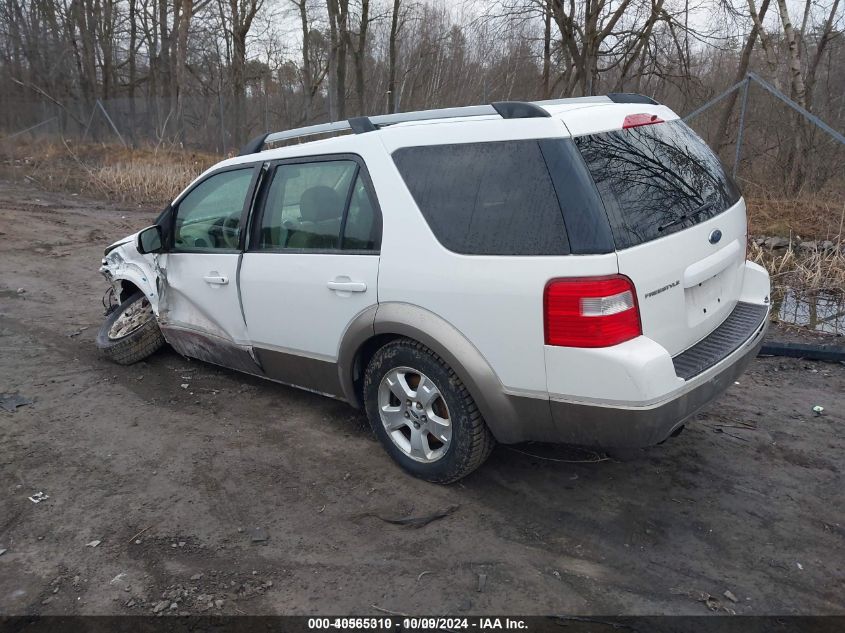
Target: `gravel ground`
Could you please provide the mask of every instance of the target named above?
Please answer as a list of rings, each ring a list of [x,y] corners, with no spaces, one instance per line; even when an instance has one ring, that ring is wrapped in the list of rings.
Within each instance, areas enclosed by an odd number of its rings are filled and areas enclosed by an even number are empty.
[[[760,358],[728,393],[695,419],[679,437],[620,461],[573,448],[535,444],[497,448],[486,466],[458,484],[443,488],[414,480],[397,469],[374,440],[359,413],[341,403],[184,359],[167,349],[132,367],[113,366],[93,347],[105,284],[97,271],[103,245],[148,224],[156,212],[0,183],[0,391],[21,393],[35,401],[10,413],[0,410],[0,551],[0,610],[1,614],[284,613],[380,613],[468,614],[505,611],[523,614],[845,614],[845,485],[845,366],[790,359]],[[456,511],[417,530],[382,520],[430,514],[454,506]],[[36,505],[28,498],[39,491],[50,497]]]

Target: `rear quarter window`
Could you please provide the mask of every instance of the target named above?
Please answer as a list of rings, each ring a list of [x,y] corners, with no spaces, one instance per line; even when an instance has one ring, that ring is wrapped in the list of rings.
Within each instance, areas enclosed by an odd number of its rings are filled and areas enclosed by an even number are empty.
[[[605,133],[578,137],[575,141],[597,186],[607,211],[617,248],[627,248],[679,231],[711,218],[734,205],[740,198],[739,189],[724,169],[718,158],[701,138],[681,121],[677,120]]]
[[[569,243],[559,203],[538,141],[509,141],[500,142],[439,145],[401,148],[393,153],[395,164],[433,233],[443,246],[456,253],[475,255],[569,255]]]

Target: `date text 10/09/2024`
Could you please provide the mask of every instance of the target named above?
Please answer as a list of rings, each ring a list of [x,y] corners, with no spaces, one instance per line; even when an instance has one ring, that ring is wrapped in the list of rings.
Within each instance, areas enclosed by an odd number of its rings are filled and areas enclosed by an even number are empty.
[[[307,625],[309,630],[328,630],[332,629],[359,630],[388,630],[396,628],[404,631],[427,630],[472,630],[483,631],[506,630],[527,630],[527,622],[519,618],[480,617],[464,618],[434,617],[381,617],[371,618],[363,617],[329,618],[309,618]]]

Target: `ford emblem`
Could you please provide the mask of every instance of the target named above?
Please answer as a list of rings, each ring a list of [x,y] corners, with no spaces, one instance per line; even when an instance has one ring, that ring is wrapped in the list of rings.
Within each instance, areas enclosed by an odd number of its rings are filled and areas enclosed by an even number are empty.
[[[711,231],[709,238],[709,242],[712,244],[716,244],[721,240],[722,236],[722,232],[718,229]]]

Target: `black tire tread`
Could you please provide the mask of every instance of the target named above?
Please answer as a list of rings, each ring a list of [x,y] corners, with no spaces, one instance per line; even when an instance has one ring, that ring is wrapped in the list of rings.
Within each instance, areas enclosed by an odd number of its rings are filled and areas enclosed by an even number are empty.
[[[457,464],[453,471],[444,476],[426,479],[435,483],[448,484],[460,480],[481,466],[487,459],[495,448],[496,442],[474,400],[466,387],[451,367],[438,355],[425,345],[415,340],[407,338],[398,338],[389,342],[377,351],[373,358],[388,353],[392,347],[410,348],[421,354],[428,356],[440,366],[448,376],[450,383],[456,387],[463,404],[468,413],[468,424],[469,444],[463,460]],[[365,399],[370,383],[377,378],[370,369],[373,360],[365,373],[363,390]],[[370,419],[371,424],[375,424],[379,421]]]
[[[108,330],[111,324],[111,319],[106,319],[101,328],[97,338],[97,345],[107,359],[121,365],[131,365],[150,356],[164,345],[165,340],[155,319],[144,324],[141,328],[118,340],[112,340],[108,338]],[[130,305],[143,297],[143,293],[137,293],[125,301],[117,308],[116,312],[124,310]]]

